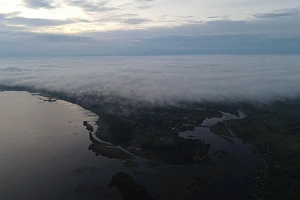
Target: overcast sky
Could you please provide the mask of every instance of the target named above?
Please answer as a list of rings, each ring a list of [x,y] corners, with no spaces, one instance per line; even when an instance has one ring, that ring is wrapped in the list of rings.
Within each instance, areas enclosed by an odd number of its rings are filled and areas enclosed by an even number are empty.
[[[173,54],[294,54],[300,53],[300,0],[183,0],[112,0],[108,1],[98,0],[89,0],[85,1],[73,0],[0,0],[0,56],[36,56],[41,55],[45,56],[72,55],[76,56],[85,55],[142,55]]]

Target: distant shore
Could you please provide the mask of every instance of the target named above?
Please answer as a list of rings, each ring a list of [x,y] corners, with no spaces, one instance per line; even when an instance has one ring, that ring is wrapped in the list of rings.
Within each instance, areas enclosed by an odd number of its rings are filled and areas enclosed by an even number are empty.
[[[199,126],[205,118],[221,117],[217,110],[238,115],[238,109],[242,108],[247,117],[242,120],[231,120],[222,125],[227,129],[229,129],[262,157],[264,170],[258,169],[255,177],[251,185],[249,194],[252,199],[267,198],[271,198],[275,194],[284,196],[288,195],[292,200],[294,196],[298,196],[296,180],[297,169],[294,168],[299,160],[297,156],[300,149],[300,135],[296,133],[299,131],[300,107],[300,98],[275,102],[267,104],[255,105],[248,103],[237,102],[233,103],[214,103],[210,102],[200,103],[183,103],[176,105],[159,105],[153,106],[138,104],[135,106],[122,100],[108,101],[104,96],[92,95],[79,95],[62,92],[54,92],[26,87],[18,87],[0,86],[0,91],[10,90],[15,91],[27,91],[33,93],[37,93],[47,97],[64,100],[79,105],[85,109],[94,112],[99,118],[98,123],[98,128],[95,133],[97,137],[103,140],[122,147],[126,149],[131,153],[163,164],[183,164],[188,165],[209,163],[209,158],[207,154],[210,145],[204,142],[197,144],[193,142],[194,137],[187,140],[178,137],[178,132],[189,130]],[[217,156],[233,163],[237,163],[237,159],[232,155],[224,151],[225,152],[218,152]],[[220,126],[211,130],[220,136],[227,137],[228,133]],[[283,178],[286,182],[284,185],[278,184]],[[290,164],[283,165],[283,159]],[[107,151],[102,148],[96,148],[102,151]],[[201,112],[195,108],[202,108]],[[182,130],[185,126],[188,130]],[[217,111],[208,110],[212,108]],[[189,145],[189,149],[184,147]],[[175,149],[179,149],[178,153]]]

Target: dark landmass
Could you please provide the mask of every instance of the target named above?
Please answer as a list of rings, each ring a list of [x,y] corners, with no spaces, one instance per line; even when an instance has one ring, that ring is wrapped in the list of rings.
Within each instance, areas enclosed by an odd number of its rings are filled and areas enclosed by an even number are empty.
[[[234,137],[230,132],[228,129],[228,128],[225,123],[226,122],[218,122],[217,124],[210,127],[210,131],[213,133],[218,135],[222,137],[229,137],[233,138]]]
[[[123,200],[153,200],[153,199],[149,194],[147,190],[131,176],[128,174],[124,172],[120,172],[120,173],[115,174],[112,178],[109,184],[109,187],[114,187],[118,188],[121,194]]]
[[[210,145],[202,141],[191,140],[178,137],[178,140],[172,140],[167,142],[149,141],[146,143],[142,144],[142,148],[140,152],[144,154],[149,158],[153,160],[164,162],[171,164],[185,165],[194,164],[203,162],[203,158],[208,158],[207,153]]]
[[[123,167],[131,168],[132,167],[136,167],[139,165],[137,163],[131,160],[126,160],[123,165]]]
[[[91,125],[86,121],[84,121],[83,124],[89,132],[94,132],[94,129],[92,125]]]
[[[112,145],[97,141],[95,138],[93,138],[91,131],[89,134],[90,139],[92,142],[93,143],[89,145],[88,149],[95,153],[96,157],[97,156],[101,155],[109,158],[116,158],[124,160],[132,158],[133,156],[121,149],[114,145]]]
[[[180,200],[201,199],[201,195],[199,195],[203,189],[207,186],[207,184],[202,178],[195,176],[177,176],[157,175],[153,175],[137,171],[136,170],[135,175],[145,177],[155,182],[161,189],[165,194],[165,195],[164,199],[173,200]]]
[[[120,145],[136,156],[149,159],[148,164],[154,167],[169,164],[182,165],[209,164],[213,163],[207,154],[210,147],[205,141],[200,140],[184,139],[178,136],[178,132],[192,130],[197,127],[207,118],[218,118],[223,117],[221,111],[238,115],[238,110],[242,109],[246,116],[244,119],[233,120],[222,122],[209,128],[213,133],[230,141],[234,135],[241,139],[262,158],[261,166],[257,171],[252,184],[249,188],[249,199],[297,199],[300,195],[300,121],[300,98],[275,102],[267,104],[255,105],[251,103],[186,103],[182,102],[176,105],[144,105],[138,102],[132,103],[130,100],[114,96],[107,97],[94,95],[79,95],[62,92],[45,91],[23,87],[9,87],[1,86],[2,90],[11,90],[37,92],[46,97],[65,100],[77,104],[99,116],[98,125],[96,136],[102,140],[112,143],[112,146],[95,142],[88,148],[97,154],[113,158],[131,159],[131,155],[115,147]],[[136,198],[143,194],[146,199],[151,198],[145,190],[137,184],[133,178],[125,174],[114,176],[111,184],[119,188],[123,195]],[[174,195],[180,193],[185,194],[191,199],[195,199],[194,193],[188,196],[189,191],[174,190],[170,185],[175,179],[167,179],[158,176],[154,179],[164,188],[165,192],[173,191]],[[225,152],[220,151],[215,154],[225,159],[234,160],[232,156]],[[138,188],[137,194],[131,193],[133,186]],[[127,181],[131,184],[127,189],[123,185]],[[202,190],[196,186],[197,194]],[[88,122],[84,125],[89,129]]]
[[[233,120],[228,123],[235,135],[242,139],[262,157],[262,167],[258,170],[251,189],[253,199],[297,199],[300,195],[300,141],[300,132],[298,128],[300,123],[300,99],[295,100],[280,102],[276,102],[272,104],[259,106],[254,106],[243,109],[246,113],[247,117],[241,120]]]
[[[211,159],[206,155],[210,145],[202,141],[190,140],[186,140],[178,136],[178,131],[191,130],[200,125],[205,118],[222,117],[222,113],[218,111],[205,108],[201,105],[191,104],[185,104],[169,106],[147,106],[140,104],[125,103],[129,101],[115,97],[116,101],[110,101],[110,98],[94,95],[79,95],[62,92],[54,92],[24,87],[1,87],[7,90],[28,91],[32,93],[38,93],[43,96],[51,98],[60,99],[79,105],[88,110],[98,115],[99,119],[97,122],[98,128],[95,134],[100,139],[104,141],[109,142],[115,145],[121,145],[127,148],[132,147],[140,149],[138,153],[139,157],[151,158],[156,161],[172,164],[193,164],[201,162],[207,163]],[[93,144],[88,148],[93,151],[98,155],[108,155],[106,149],[103,144]],[[93,127],[84,121],[84,126],[92,133]],[[109,157],[116,157],[116,153],[114,155]],[[115,149],[111,148],[110,152]]]

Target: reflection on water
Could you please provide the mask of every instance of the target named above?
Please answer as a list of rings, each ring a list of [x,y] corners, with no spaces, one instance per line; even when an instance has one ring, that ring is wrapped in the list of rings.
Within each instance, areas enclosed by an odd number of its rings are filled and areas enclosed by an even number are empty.
[[[119,170],[123,162],[119,160],[106,158],[101,156],[97,157],[87,149],[92,142],[88,139],[88,132],[82,124],[84,120],[89,122],[93,126],[98,118],[92,113],[87,111],[76,105],[63,101],[44,101],[38,96],[33,96],[26,92],[0,92],[0,175],[1,179],[0,184],[0,199],[87,199],[85,191],[89,191],[90,195],[100,198],[106,192],[92,194],[91,187],[102,188],[106,188],[113,174]],[[79,171],[87,172],[87,169],[98,169],[96,170],[88,170],[90,173],[75,173]],[[110,190],[101,189],[100,191],[108,191]]]
[[[96,115],[76,105],[60,100],[45,98],[25,92],[0,92],[0,178],[0,199],[41,199],[46,200],[55,199],[119,199],[114,189],[108,188],[111,177],[118,172],[125,171],[131,174],[137,173],[137,169],[143,173],[136,177],[160,200],[164,195],[159,185],[149,181],[150,174],[155,175],[151,178],[170,176],[200,176],[210,183],[207,190],[201,193],[201,197],[205,199],[219,199],[217,195],[231,193],[230,197],[240,200],[238,192],[245,194],[252,173],[258,161],[257,156],[237,138],[233,137],[231,143],[222,137],[211,133],[208,127],[199,127],[194,130],[178,134],[182,137],[194,136],[193,139],[203,139],[211,145],[209,156],[214,159],[219,166],[227,171],[225,175],[222,170],[212,166],[178,166],[179,170],[174,166],[165,166],[150,167],[146,164],[149,160],[132,155],[123,148],[101,141],[85,128],[95,130]],[[235,119],[239,117],[223,112],[223,118],[206,119],[201,126],[209,126],[228,119]],[[132,159],[134,165],[132,169],[122,167],[127,159]],[[239,118],[244,117],[241,111]],[[126,161],[129,167],[130,162]],[[93,129],[89,125],[94,126]],[[171,169],[165,170],[167,167]]]
[[[221,112],[223,116],[220,118],[209,118],[205,119],[201,125],[202,126],[212,126],[218,123],[219,122],[221,122],[227,120],[237,119],[241,119],[245,117],[244,113],[240,110],[238,111],[239,115],[240,116],[232,115],[234,114],[218,111]]]

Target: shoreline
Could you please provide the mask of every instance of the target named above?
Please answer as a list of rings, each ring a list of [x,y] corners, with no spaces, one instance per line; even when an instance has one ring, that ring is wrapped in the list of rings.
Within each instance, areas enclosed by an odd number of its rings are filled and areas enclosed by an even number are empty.
[[[18,87],[16,88],[6,88],[6,90],[25,91],[33,94],[37,93],[43,96],[51,98],[61,99],[68,102],[73,103],[81,107],[86,110],[90,111],[99,117],[97,123],[98,128],[95,130],[96,136],[103,127],[109,130],[109,124],[112,126],[110,123],[120,120],[119,124],[121,128],[128,128],[126,124],[131,123],[137,118],[132,118],[132,112],[126,115],[118,110],[118,112],[114,113],[114,109],[110,110],[109,108],[112,106],[119,106],[116,104],[106,104],[106,107],[98,107],[101,102],[97,100],[103,100],[103,97],[99,97],[89,98],[92,96],[85,96],[80,99],[76,98],[76,95],[69,95],[66,93],[53,92],[45,91],[39,91],[36,89],[32,89],[24,87]],[[246,142],[246,145],[250,148],[255,151],[261,152],[260,147],[257,143],[252,141],[253,139],[246,138],[241,131],[245,131],[243,129],[239,128],[239,124],[252,123],[260,123],[267,127],[272,126],[268,124],[262,119],[256,118],[256,113],[262,112],[262,110],[267,109],[269,105],[261,107],[253,107],[252,105],[241,103],[239,108],[243,109],[246,116],[246,119],[240,121],[236,120],[228,121],[230,123],[226,123],[226,127],[233,131],[234,135]],[[163,125],[155,124],[151,125],[157,128],[148,128],[140,127],[136,130],[127,129],[133,131],[133,135],[129,135],[129,137],[123,139],[130,141],[130,143],[120,143],[119,144],[120,140],[115,140],[117,146],[126,150],[126,147],[130,147],[130,145],[134,144],[133,148],[139,148],[141,147],[139,143],[131,143],[136,142],[134,138],[138,138],[140,137],[137,132],[141,131],[141,134],[151,132],[151,134],[159,134],[153,138],[147,138],[164,145],[164,140],[159,141],[166,136],[160,136],[160,129],[171,133],[173,130],[165,129]],[[150,112],[157,112],[149,119],[151,123],[157,117],[163,121],[167,119],[172,118],[173,114],[167,114],[173,109],[175,109],[171,112],[183,112],[187,113],[192,112],[189,107],[177,107],[167,106],[167,108],[160,107],[156,108],[149,108],[145,107],[143,111],[142,107],[138,109],[142,112],[142,117],[147,117]],[[254,183],[250,186],[252,199],[258,199],[260,195],[262,197],[266,197],[263,191],[254,185],[260,184],[262,188],[269,186],[268,179],[274,183],[279,181],[268,176],[266,177],[267,170],[265,168],[264,176],[264,180],[259,179],[255,178]],[[274,171],[274,167],[270,167],[268,162],[275,162],[273,161],[268,161],[269,157],[259,153],[262,159],[261,163],[263,164],[263,160],[268,169],[268,173]],[[182,122],[191,119],[186,119],[181,117],[173,119],[181,119],[175,123],[170,122],[168,127],[172,127],[176,124],[186,124]],[[189,122],[194,123],[193,127],[199,127],[199,122],[203,122],[204,118],[195,118]],[[284,104],[290,104],[297,103],[299,99],[296,99],[291,102],[278,102],[272,105],[277,108],[277,107]],[[237,107],[235,102],[234,106],[231,105],[227,108],[223,105],[220,106],[226,111],[234,112],[233,107]],[[106,116],[113,117],[111,122],[110,120],[108,124],[102,121]],[[163,155],[157,154],[154,158],[159,160],[165,156]],[[212,115],[213,116],[217,114],[210,110],[204,115]],[[172,140],[176,141],[176,135],[168,134],[167,138],[168,137],[172,136]],[[89,101],[85,101],[85,98],[90,99],[92,103],[90,105]],[[203,110],[208,109],[212,109],[213,107],[203,108]],[[196,106],[192,104],[190,105],[193,109]],[[266,110],[265,112],[274,112],[271,110]],[[216,105],[215,103],[211,103],[207,105]],[[138,112],[133,107],[133,112]],[[107,135],[111,134],[108,131],[106,134]],[[128,121],[122,120],[128,118]],[[130,105],[127,109],[131,109]],[[237,109],[234,113],[238,113]],[[159,131],[152,131],[156,129]],[[146,141],[143,138],[139,138]],[[266,116],[262,115],[263,118]],[[252,110],[251,108],[256,108]],[[108,111],[108,114],[105,112]],[[256,170],[259,172],[259,169]],[[125,112],[129,110],[125,110]],[[132,138],[134,139],[132,142]],[[156,148],[160,146],[154,147]],[[1,92],[1,85],[0,90]]]

